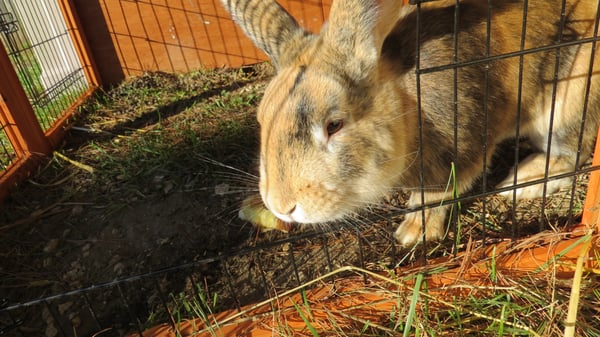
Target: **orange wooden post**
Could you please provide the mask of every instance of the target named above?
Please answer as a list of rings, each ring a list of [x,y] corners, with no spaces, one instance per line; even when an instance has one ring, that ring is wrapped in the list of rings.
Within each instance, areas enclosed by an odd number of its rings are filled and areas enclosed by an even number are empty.
[[[2,124],[7,126],[5,128],[10,141],[21,153],[16,154],[19,156],[29,153],[34,153],[49,154],[52,150],[36,117],[32,106],[20,82],[17,74],[4,47],[0,40],[0,80],[0,93],[3,110],[8,109],[3,114]]]
[[[87,90],[67,109],[63,112],[61,117],[55,121],[53,125],[44,132],[46,136],[52,146],[55,146],[61,142],[64,137],[65,131],[68,126],[69,121],[76,112],[78,107],[100,86],[100,74],[97,67],[88,44],[82,32],[81,25],[74,6],[71,0],[59,0],[58,2],[66,24],[70,37],[82,66],[82,69],[89,85]]]
[[[11,165],[0,176],[0,202],[8,193],[8,189],[15,183],[21,179],[32,169],[40,155],[45,156],[51,153],[52,149],[36,117],[33,109],[20,82],[4,46],[0,40],[0,122],[7,136],[15,151],[16,157]]]
[[[596,170],[591,172],[588,185],[588,189],[584,206],[582,220],[582,224],[596,227],[600,233],[600,170]],[[600,166],[600,127],[599,127],[595,149],[593,157],[592,166]]]
[[[91,50],[85,36],[82,32],[82,26],[77,13],[73,0],[59,0],[58,3],[61,10],[72,41],[73,43],[79,58],[83,66],[83,70],[88,81],[91,87],[97,87],[101,85],[100,78],[100,74],[96,64],[92,56]]]

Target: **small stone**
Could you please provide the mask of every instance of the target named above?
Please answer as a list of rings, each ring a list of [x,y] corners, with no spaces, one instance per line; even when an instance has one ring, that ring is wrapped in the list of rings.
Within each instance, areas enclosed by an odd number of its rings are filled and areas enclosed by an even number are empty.
[[[45,332],[45,336],[48,337],[54,337],[58,335],[58,329],[53,325],[55,324],[47,324]]]
[[[109,262],[109,265],[113,265],[120,261],[121,257],[119,255],[116,255],[112,256],[112,257]]]
[[[78,316],[74,316],[76,317],[71,318],[71,323],[73,327],[77,328],[81,326],[82,321],[80,317]]]
[[[83,213],[84,209],[82,205],[76,205],[72,208],[71,213],[71,214],[75,216],[80,215]]]
[[[52,253],[56,252],[57,248],[59,244],[59,239],[51,239],[44,248],[43,251],[46,253]]]
[[[121,275],[123,272],[125,268],[125,266],[122,262],[118,262],[118,263],[114,265],[113,270],[117,275]]]
[[[219,196],[221,196],[226,194],[229,192],[230,188],[229,184],[224,183],[215,186],[215,194]]]
[[[68,228],[64,230],[62,236],[63,238],[67,238],[70,234],[72,230],[69,228]]]
[[[73,303],[74,302],[69,301],[58,305],[58,310],[60,314],[60,315],[64,315],[67,310],[71,307],[72,307]]]
[[[173,188],[174,187],[174,183],[171,181],[166,181],[164,184],[163,188],[163,192],[164,194],[168,194]]]

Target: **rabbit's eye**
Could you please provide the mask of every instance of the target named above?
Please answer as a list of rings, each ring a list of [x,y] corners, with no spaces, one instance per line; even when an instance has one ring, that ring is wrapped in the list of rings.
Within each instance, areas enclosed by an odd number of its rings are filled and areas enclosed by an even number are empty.
[[[331,136],[341,130],[343,126],[343,120],[339,119],[337,120],[335,120],[328,122],[327,127],[326,126],[328,136]]]

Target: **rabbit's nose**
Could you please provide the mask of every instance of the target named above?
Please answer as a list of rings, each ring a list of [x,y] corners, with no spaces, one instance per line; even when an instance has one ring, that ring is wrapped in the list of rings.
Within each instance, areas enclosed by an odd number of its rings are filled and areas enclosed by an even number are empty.
[[[288,214],[291,219],[296,223],[311,223],[313,222],[305,211],[300,203],[296,203],[290,210]]]
[[[276,210],[272,210],[275,216],[285,222],[294,223],[310,223],[310,222],[300,204],[296,203],[296,204],[289,206],[286,211],[280,212]]]
[[[291,216],[293,214],[297,207],[297,205],[292,205],[292,206],[289,211],[285,213],[286,215]]]
[[[287,211],[278,212],[280,211],[274,211],[274,213],[277,217],[285,222],[290,222],[290,223],[294,222],[298,222],[298,218],[297,214],[296,217],[294,213],[298,209],[296,204],[293,205],[292,204],[290,208],[289,206]]]
[[[296,208],[295,204],[291,205],[291,207],[286,207],[284,203],[277,199],[271,198],[264,199],[264,200],[267,207],[276,217],[285,222],[290,223],[294,221],[291,215]]]

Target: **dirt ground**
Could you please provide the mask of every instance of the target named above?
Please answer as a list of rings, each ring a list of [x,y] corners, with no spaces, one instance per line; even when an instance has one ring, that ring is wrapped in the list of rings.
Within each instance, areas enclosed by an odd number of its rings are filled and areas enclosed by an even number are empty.
[[[260,253],[268,281],[256,275],[256,253],[242,255],[239,251],[293,236],[277,232],[259,233],[249,224],[239,219],[237,213],[244,197],[256,190],[257,127],[254,116],[256,103],[271,69],[260,67],[234,71],[200,72],[196,74],[176,75],[157,73],[131,79],[122,85],[102,93],[85,105],[57,154],[27,180],[13,189],[0,214],[0,254],[2,258],[0,286],[0,297],[12,305],[137,276],[155,282],[147,273],[192,263],[196,269],[159,274],[161,292],[177,294],[195,287],[190,282],[191,274],[207,293],[219,293],[218,308],[228,308],[267,296],[263,281],[283,288],[293,280],[288,269],[280,276],[273,265],[289,269],[289,243],[282,243]],[[34,305],[23,313],[20,333],[53,336],[58,335],[61,329],[80,331],[79,336],[93,331],[94,327],[85,317],[86,305],[66,297],[49,306]],[[134,329],[123,302],[134,307],[143,328],[167,319],[156,295],[143,296],[131,290],[126,301],[120,301],[114,292],[117,286],[109,286],[103,294],[93,295],[92,301],[100,321],[120,332]],[[338,245],[339,252],[332,251],[331,262],[355,261],[357,251],[347,251]],[[314,250],[310,241],[298,240],[298,268],[302,269],[309,255],[302,253],[302,249]],[[232,255],[227,261],[229,278],[238,283],[233,292],[225,285],[222,255]],[[319,273],[319,268],[305,273],[301,270],[295,274],[305,280]],[[62,328],[52,317],[53,312],[62,321]],[[27,320],[41,313],[42,320]],[[122,313],[111,313],[117,306]],[[215,262],[201,262],[213,258]]]
[[[179,295],[201,290],[211,298],[218,296],[215,310],[239,306],[273,295],[279,290],[300,284],[344,264],[362,265],[377,270],[418,261],[419,251],[402,252],[394,245],[391,234],[399,219],[384,216],[402,204],[401,196],[392,196],[378,209],[369,213],[384,221],[363,220],[316,236],[321,229],[292,229],[291,233],[259,233],[249,224],[238,219],[237,212],[244,197],[256,191],[257,126],[254,116],[256,105],[271,71],[266,65],[243,70],[204,72],[183,75],[151,74],[129,80],[118,87],[103,92],[84,106],[58,153],[26,181],[13,189],[0,214],[0,296],[11,305],[109,283],[104,288],[86,292],[99,321],[115,335],[169,320],[162,304],[165,296],[171,311],[180,309],[175,300]],[[37,303],[21,310],[22,326],[8,334],[57,336],[62,328],[70,336],[90,335],[99,331],[81,297],[50,300],[48,305]],[[487,200],[487,228],[477,225],[482,201],[478,199],[464,205],[461,217],[468,225],[461,229],[464,234],[498,239],[526,233],[539,227],[539,202],[520,205],[515,214],[522,222],[519,231],[509,226],[513,218],[506,202],[493,197]],[[546,202],[561,215],[548,221],[551,225],[564,222],[564,210],[571,206],[569,196],[562,195]],[[453,245],[427,249],[435,255],[452,254]],[[576,205],[581,205],[585,188],[585,179],[577,189]],[[0,317],[0,324],[9,325],[7,318]]]

